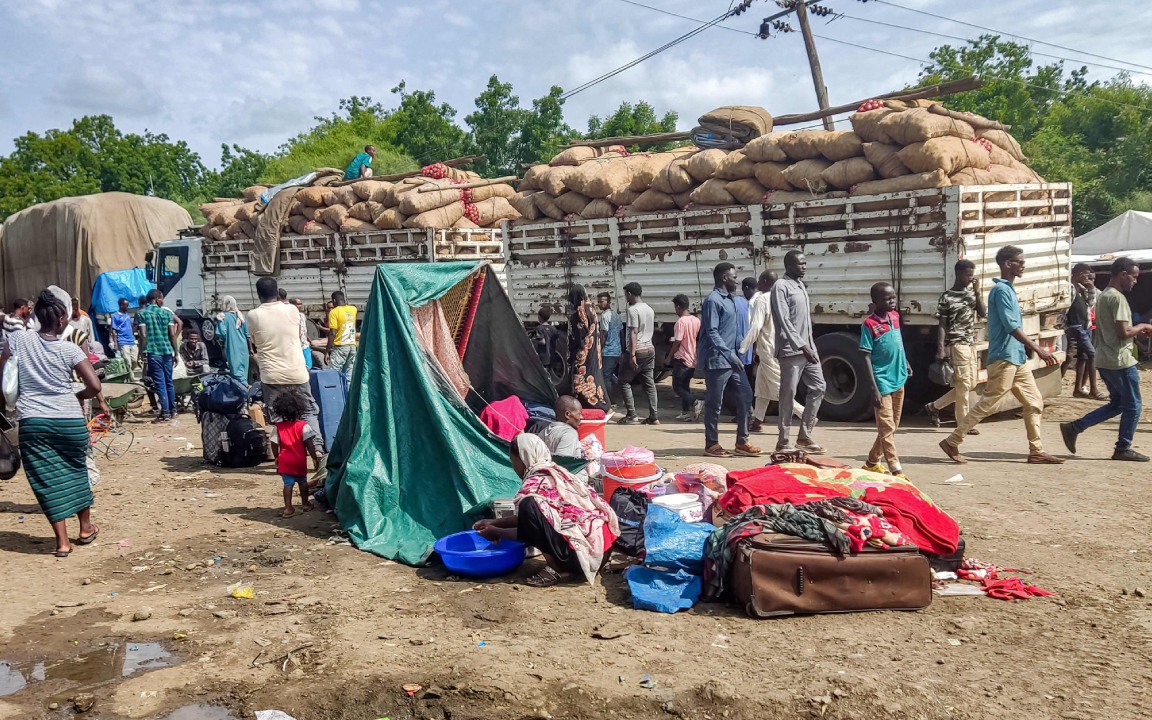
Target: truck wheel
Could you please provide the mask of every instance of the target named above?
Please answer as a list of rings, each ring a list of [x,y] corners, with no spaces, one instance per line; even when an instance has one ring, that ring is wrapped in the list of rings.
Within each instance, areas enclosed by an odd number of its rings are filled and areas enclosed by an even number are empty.
[[[201,324],[201,329],[200,334],[203,341],[207,344],[212,344],[216,339],[215,323],[210,319],[206,319]]]
[[[836,332],[817,337],[816,344],[827,388],[819,414],[822,419],[845,422],[863,421],[870,414],[872,390],[868,375],[870,371],[863,352],[859,348],[858,336],[845,332]]]

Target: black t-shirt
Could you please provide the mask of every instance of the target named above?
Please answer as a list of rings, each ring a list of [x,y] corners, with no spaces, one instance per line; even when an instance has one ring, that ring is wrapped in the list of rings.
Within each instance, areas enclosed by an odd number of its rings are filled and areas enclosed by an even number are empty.
[[[1073,299],[1070,307],[1066,315],[1066,319],[1065,323],[1067,327],[1080,326],[1087,328],[1090,324],[1089,319],[1089,310],[1088,301],[1086,295],[1077,288],[1073,295]]]

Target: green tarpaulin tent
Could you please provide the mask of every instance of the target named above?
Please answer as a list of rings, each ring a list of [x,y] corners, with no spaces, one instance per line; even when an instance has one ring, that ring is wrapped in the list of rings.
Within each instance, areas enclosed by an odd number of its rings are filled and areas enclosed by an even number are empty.
[[[509,465],[507,443],[489,431],[476,414],[486,403],[514,395],[525,401],[552,405],[557,396],[501,285],[487,263],[447,262],[443,263],[392,263],[379,265],[362,323],[359,349],[344,411],[331,451],[326,489],[328,501],[355,546],[381,556],[414,565],[426,561],[437,538],[469,528],[491,499],[515,495],[521,482]],[[411,310],[438,299],[465,335],[463,365],[471,384],[466,404],[418,340]]]

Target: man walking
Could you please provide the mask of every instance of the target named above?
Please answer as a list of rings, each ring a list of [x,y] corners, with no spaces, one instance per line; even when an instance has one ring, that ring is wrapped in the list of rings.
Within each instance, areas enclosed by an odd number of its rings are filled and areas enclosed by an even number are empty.
[[[329,367],[338,370],[350,383],[357,350],[356,331],[357,308],[347,303],[343,291],[334,291],[332,295],[333,308],[329,311],[328,318],[329,328],[327,352]]]
[[[308,373],[300,347],[299,312],[293,305],[279,301],[276,279],[262,276],[256,283],[257,294],[262,304],[248,313],[247,321],[251,338],[256,349],[261,382],[269,421],[273,423],[281,421],[274,411],[276,396],[288,393],[299,395],[307,407],[302,417],[320,437],[318,407],[311,393]]]
[[[982,319],[987,316],[979,280],[975,279],[975,264],[969,260],[959,260],[954,267],[955,280],[952,288],[941,294],[936,315],[939,321],[938,334],[937,360],[949,359],[954,370],[952,389],[942,397],[926,405],[925,410],[933,426],[940,427],[939,410],[954,403],[954,413],[957,424],[961,423],[970,410],[970,394],[977,384],[979,367],[978,355],[975,349],[975,326],[977,317]],[[974,427],[969,434],[980,434]]]
[[[750,299],[751,315],[749,332],[742,342],[740,350],[744,352],[755,346],[755,353],[759,361],[755,373],[755,404],[750,422],[750,431],[762,432],[762,423],[771,401],[778,401],[780,396],[780,366],[776,357],[775,342],[775,328],[770,311],[770,291],[779,278],[775,272],[766,270],[760,274],[757,286],[758,292]],[[793,401],[792,412],[797,417],[802,417],[804,410],[803,406]]]
[[[1027,462],[1033,464],[1061,464],[1065,461],[1043,451],[1040,430],[1043,400],[1031,370],[1027,365],[1027,351],[1034,352],[1048,367],[1057,363],[1050,351],[1039,346],[1023,333],[1022,316],[1013,281],[1023,274],[1025,264],[1024,251],[1008,244],[997,252],[996,261],[1001,270],[1001,277],[994,279],[988,302],[988,327],[987,381],[983,398],[948,437],[940,443],[941,449],[953,460],[961,464],[968,461],[960,455],[959,447],[968,433],[984,418],[997,411],[1000,401],[1011,392],[1022,405],[1030,451]]]
[[[602,358],[601,367],[606,392],[610,393],[611,389],[617,382],[618,367],[621,354],[621,336],[622,324],[617,314],[612,307],[611,297],[607,291],[599,294],[597,300],[600,313],[600,327],[602,334]]]
[[[178,344],[177,340],[182,330],[182,323],[171,310],[163,306],[164,295],[157,289],[152,289],[146,297],[148,305],[136,317],[143,330],[142,337],[142,350],[148,353],[148,375],[158,396],[159,414],[152,422],[161,423],[176,418],[176,400],[173,379],[173,367],[174,349]]]
[[[821,453],[825,450],[811,438],[818,412],[826,390],[826,384],[812,334],[808,294],[802,280],[806,272],[806,258],[800,250],[791,250],[784,256],[785,275],[773,285],[770,296],[770,308],[775,330],[776,356],[780,365],[781,380],[779,405],[783,408],[793,408],[798,387],[803,382],[807,395],[795,448],[814,453]],[[778,415],[778,451],[791,449],[791,429],[792,413],[782,409]]]
[[[733,297],[738,311],[738,330],[739,336],[742,340],[750,335],[751,311],[751,301],[757,290],[757,282],[750,277],[741,280],[741,294]],[[744,365],[744,369],[749,381],[750,387],[754,382],[754,354],[750,347],[746,349],[738,348],[738,352]]]
[[[633,395],[632,384],[639,378],[643,383],[648,397],[649,409],[649,416],[643,423],[650,425],[659,425],[657,414],[658,404],[656,387],[654,378],[655,364],[655,351],[652,339],[654,327],[654,313],[651,307],[642,301],[642,288],[639,283],[631,282],[624,287],[628,307],[627,314],[627,329],[629,344],[629,360],[620,376],[627,415],[618,422],[623,425],[631,425],[640,424]]]
[[[1119,437],[1112,456],[1113,460],[1147,462],[1149,457],[1131,448],[1142,407],[1137,361],[1133,352],[1133,337],[1152,334],[1152,324],[1131,325],[1132,313],[1124,293],[1130,292],[1136,284],[1140,272],[1138,263],[1127,257],[1119,257],[1112,264],[1108,288],[1099,296],[1096,306],[1096,328],[1095,332],[1096,368],[1109,391],[1109,402],[1075,421],[1061,424],[1060,429],[1065,445],[1072,454],[1076,454],[1076,442],[1079,434],[1104,421],[1120,415]]]
[[[736,270],[733,264],[725,262],[717,265],[713,271],[715,287],[705,299],[702,308],[702,327],[697,346],[697,366],[704,374],[706,389],[704,412],[705,434],[705,456],[721,458],[732,456],[719,443],[719,417],[725,391],[731,384],[736,395],[737,442],[733,451],[738,455],[753,457],[760,455],[760,448],[751,445],[749,441],[749,420],[752,401],[752,393],[741,357],[737,352],[741,339],[738,328],[738,312],[735,295],[738,285]]]
[[[696,355],[697,347],[697,339],[701,325],[700,319],[691,314],[689,298],[683,294],[678,294],[673,299],[673,304],[678,317],[673,329],[673,342],[664,363],[672,368],[672,378],[673,392],[681,399],[682,412],[675,420],[687,422],[700,419],[703,403],[696,399],[691,387],[697,363]]]
[[[118,311],[111,316],[111,330],[109,337],[113,352],[117,352],[125,363],[130,374],[134,375],[139,356],[139,347],[136,341],[134,330],[134,320],[128,312],[129,308],[129,301],[125,298],[120,298],[118,302]]]

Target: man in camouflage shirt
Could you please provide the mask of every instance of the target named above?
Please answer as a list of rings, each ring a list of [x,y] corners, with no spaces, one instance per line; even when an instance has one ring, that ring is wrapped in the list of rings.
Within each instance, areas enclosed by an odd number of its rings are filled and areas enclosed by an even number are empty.
[[[926,405],[925,410],[934,426],[940,427],[939,411],[955,402],[954,413],[958,425],[968,414],[970,406],[970,394],[977,384],[979,365],[978,356],[974,348],[976,340],[975,331],[977,316],[982,319],[987,316],[979,283],[975,278],[975,264],[968,260],[959,260],[955,266],[955,282],[952,288],[941,294],[936,315],[939,321],[937,359],[950,361],[954,370],[952,389],[940,398]],[[974,427],[969,434],[978,434],[978,430]]]

